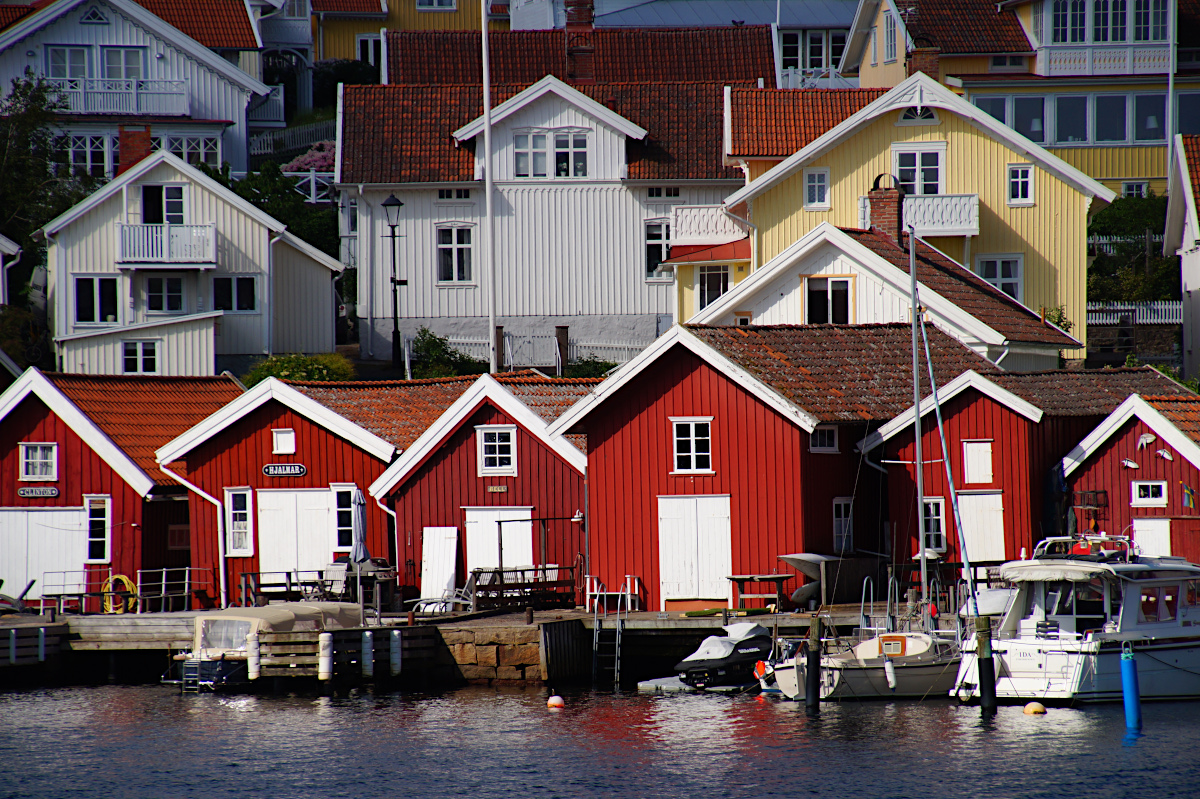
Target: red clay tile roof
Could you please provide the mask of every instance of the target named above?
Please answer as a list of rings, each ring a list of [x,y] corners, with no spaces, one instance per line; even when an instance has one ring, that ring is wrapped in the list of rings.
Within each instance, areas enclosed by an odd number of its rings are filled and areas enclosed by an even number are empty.
[[[1200,135],[1194,134],[1182,134],[1183,152],[1188,171],[1189,179],[1191,184],[1193,197],[1200,197]]]
[[[886,89],[804,89],[800,90],[740,89],[731,89],[730,106],[730,157],[786,157],[796,152],[885,93]]]
[[[1109,414],[1132,394],[1170,395],[1200,403],[1200,398],[1177,383],[1150,367],[1089,370],[1052,370],[1023,373],[1005,373],[987,376],[996,384],[1031,403],[1052,416],[1101,416]]]
[[[164,377],[112,376],[46,373],[46,377],[88,417],[158,485],[178,485],[158,469],[154,452],[243,394],[241,386],[230,377]]]
[[[598,29],[590,35],[595,50],[592,62],[592,79],[602,83],[696,81],[744,82],[762,79],[773,86],[775,73],[773,43],[769,26],[742,26],[722,28],[670,29]],[[482,81],[480,34],[476,31],[394,31],[388,33],[388,76],[390,84],[477,85]],[[493,84],[531,84],[550,74],[569,81],[565,30],[527,31],[494,31],[489,37],[489,64]]]
[[[945,54],[1030,53],[1033,49],[1014,11],[1010,9],[997,11],[995,0],[913,0],[904,6],[915,10],[907,15],[906,25],[915,47],[936,46]]]
[[[1067,348],[1080,346],[1077,341],[1041,321],[1039,316],[981,278],[923,242],[919,242],[917,253],[919,281],[964,311],[1005,336],[1009,341],[1047,345]],[[844,232],[908,275],[909,253],[891,238],[873,229],[868,231],[842,228]]]
[[[7,28],[35,11],[35,7],[31,5],[14,5],[0,4],[0,30]]]
[[[177,0],[134,0],[140,5],[203,45],[212,49],[254,50],[259,48],[249,16],[247,6],[242,0],[188,0],[184,3]]]
[[[312,0],[311,5],[314,14],[325,14],[335,16],[343,15],[358,16],[371,16],[386,17],[386,12],[382,6],[380,0]]]
[[[346,86],[344,91],[341,139],[343,143],[342,180],[349,183],[411,183],[445,181],[469,181],[474,179],[473,145],[457,146],[450,133],[482,115],[482,100],[479,86]],[[672,84],[603,84],[575,86],[578,90],[649,131],[645,141],[627,141],[628,179],[704,180],[741,178],[740,171],[722,164],[720,149],[722,119],[723,85],[718,83],[676,83]],[[500,104],[527,86],[492,86],[493,104]]]
[[[1143,393],[1142,398],[1159,412],[1178,429],[1186,435],[1193,441],[1200,444],[1200,398],[1193,394],[1170,396],[1155,395]]]
[[[603,382],[603,378],[558,378],[545,376],[532,371],[523,371],[512,373],[493,375],[500,383],[546,423],[552,423],[576,402],[586,396],[598,385]]]
[[[725,327],[686,325],[687,329],[793,403],[824,422],[888,421],[912,405],[911,348],[911,327],[907,324],[872,325],[736,326]],[[970,368],[988,376],[1000,372],[996,366],[931,325],[928,329],[936,379],[941,386]],[[920,353],[922,395],[929,393],[924,353]]]

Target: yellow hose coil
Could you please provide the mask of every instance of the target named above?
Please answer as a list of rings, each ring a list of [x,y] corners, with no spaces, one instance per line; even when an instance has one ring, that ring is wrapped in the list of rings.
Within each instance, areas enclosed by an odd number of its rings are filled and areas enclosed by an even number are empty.
[[[105,613],[123,613],[133,610],[137,597],[136,586],[130,578],[124,575],[113,575],[106,579],[102,585],[102,591],[106,594],[103,598],[103,609]],[[116,590],[123,590],[129,592],[130,596],[126,598],[119,597],[109,593]],[[115,588],[118,582],[124,586],[120,589]]]

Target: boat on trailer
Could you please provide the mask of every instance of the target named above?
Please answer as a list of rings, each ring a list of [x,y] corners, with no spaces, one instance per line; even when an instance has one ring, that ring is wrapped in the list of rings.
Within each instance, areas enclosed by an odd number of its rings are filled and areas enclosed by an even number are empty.
[[[1133,542],[1125,536],[1091,535],[1080,538],[1050,538],[1038,543],[1031,560],[1008,562],[1001,567],[1000,576],[1019,587],[992,640],[997,679],[996,695],[999,700],[1066,703],[1122,700],[1121,653],[1130,651],[1137,665],[1141,699],[1200,699],[1200,567],[1177,557],[1153,557],[1139,554]],[[973,647],[965,646],[952,694],[964,702],[979,699],[978,661]]]

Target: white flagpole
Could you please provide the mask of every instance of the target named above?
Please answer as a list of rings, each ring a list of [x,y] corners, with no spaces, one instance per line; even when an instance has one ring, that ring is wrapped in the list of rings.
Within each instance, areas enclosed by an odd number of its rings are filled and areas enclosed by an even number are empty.
[[[493,199],[493,182],[492,159],[490,77],[488,35],[488,0],[481,0],[482,84],[484,128],[483,141],[484,145],[485,209],[486,218],[484,228],[484,268],[488,285],[488,323],[487,334],[489,357],[489,371],[496,374],[499,370],[496,336],[496,279],[494,258]]]

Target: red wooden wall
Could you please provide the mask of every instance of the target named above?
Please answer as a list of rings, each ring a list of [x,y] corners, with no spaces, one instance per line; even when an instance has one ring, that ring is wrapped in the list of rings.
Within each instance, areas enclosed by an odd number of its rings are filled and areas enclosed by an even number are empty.
[[[730,495],[733,573],[795,573],[776,557],[795,552],[833,553],[832,498],[854,495],[855,541],[859,548],[876,549],[881,509],[879,473],[861,463],[853,448],[866,426],[849,424],[839,431],[839,454],[809,453],[808,434],[684,348],[676,347],[594,412],[587,420],[592,571],[610,586],[620,586],[626,574],[639,576],[646,588],[647,608],[660,607],[657,497],[664,495]],[[671,475],[673,452],[672,416],[712,416],[713,475]],[[791,590],[804,582],[800,577],[788,584]]]
[[[532,518],[570,517],[584,508],[584,477],[531,432],[518,424],[517,445],[517,477],[478,476],[475,425],[518,423],[497,407],[484,400],[386,499],[397,515],[397,534],[402,584],[413,593],[419,590],[423,527],[445,526],[459,528],[458,585],[464,584],[466,578],[464,545],[465,519],[463,507],[503,506],[532,507]],[[547,563],[573,565],[585,546],[582,525],[566,521],[548,521],[547,526]],[[533,553],[540,560],[540,523],[533,522]],[[490,493],[487,486],[507,486],[505,493]]]
[[[355,483],[366,495],[366,543],[372,555],[396,562],[388,515],[367,494],[367,488],[386,468],[387,464],[272,399],[186,454],[186,470],[171,467],[173,471],[180,471],[194,484],[223,503],[225,488],[243,487],[285,489],[328,488],[331,483]],[[214,589],[218,586],[219,572],[216,506],[193,494],[190,499],[191,551],[192,565],[207,571]],[[227,559],[227,585],[230,602],[238,598],[242,573],[258,571],[257,506],[255,501],[255,556]],[[296,454],[272,455],[272,429],[293,428],[296,438]],[[303,477],[269,477],[262,474],[262,466],[269,463],[303,463],[308,471]],[[329,556],[332,563],[334,555],[331,549]]]

